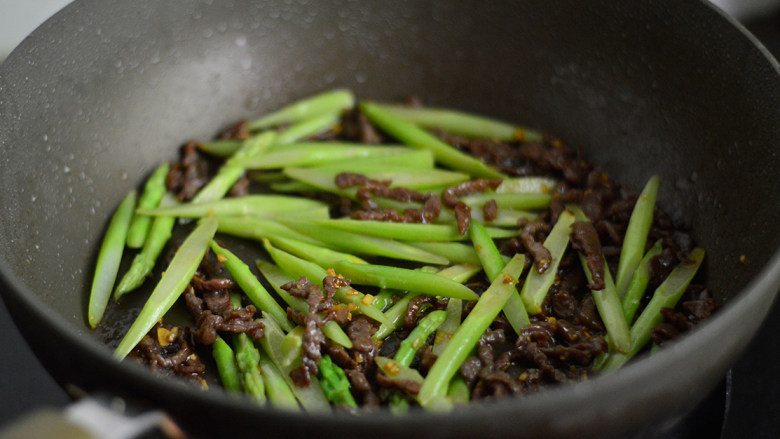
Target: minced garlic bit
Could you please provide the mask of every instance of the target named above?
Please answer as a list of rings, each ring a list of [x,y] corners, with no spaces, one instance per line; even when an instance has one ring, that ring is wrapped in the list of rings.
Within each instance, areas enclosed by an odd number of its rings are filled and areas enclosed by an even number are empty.
[[[158,342],[160,346],[165,347],[172,342],[178,337],[180,329],[179,327],[174,327],[171,331],[161,326],[157,328],[157,336]]]
[[[504,275],[502,281],[505,284],[510,284],[514,282],[514,280],[511,276],[507,275]]]
[[[361,294],[356,290],[351,288],[344,294],[347,296],[355,296]]]
[[[372,304],[374,300],[374,296],[370,294],[365,294],[361,301],[364,305],[368,305],[367,306]]]
[[[397,376],[400,371],[400,366],[394,361],[388,361],[385,365],[383,369],[383,371],[387,374],[391,376]]]
[[[448,334],[440,330],[436,331],[434,344],[438,345],[447,341],[452,338],[452,334]]]
[[[739,262],[743,264],[746,262],[746,256],[745,254],[741,254],[739,258]]]
[[[333,268],[329,268],[328,270],[327,268],[327,275],[335,277],[336,275],[336,273],[334,269]]]
[[[220,254],[221,255],[217,255],[217,259],[220,263],[224,263],[227,259],[225,256]]]
[[[525,381],[528,379],[528,375],[527,372],[523,372],[518,376],[518,380],[521,381]]]

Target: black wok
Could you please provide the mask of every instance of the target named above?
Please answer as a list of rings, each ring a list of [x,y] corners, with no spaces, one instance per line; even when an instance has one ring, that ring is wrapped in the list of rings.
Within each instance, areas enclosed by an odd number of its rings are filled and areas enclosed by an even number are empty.
[[[373,2],[179,1],[175,2],[83,0],[67,7],[26,39],[0,67],[0,263],[3,297],[25,337],[58,383],[133,396],[169,412],[191,432],[209,436],[229,430],[247,435],[341,437],[616,437],[663,429],[700,401],[723,376],[756,331],[780,287],[778,156],[775,145],[780,136],[780,79],[778,64],[743,29],[705,3],[673,1]],[[361,97],[396,100],[414,92],[428,103],[456,107],[540,127],[581,148],[620,182],[638,187],[653,173],[663,174],[659,202],[679,222],[691,226],[699,243],[708,249],[705,277],[724,306],[715,318],[663,351],[607,376],[513,400],[476,405],[449,415],[416,413],[400,419],[381,413],[356,418],[282,413],[157,377],[137,366],[116,363],[102,340],[122,335],[89,331],[85,319],[86,299],[95,250],[111,210],[159,161],[174,158],[177,145],[190,138],[205,139],[235,120],[254,116],[291,100],[337,86],[349,87]]]

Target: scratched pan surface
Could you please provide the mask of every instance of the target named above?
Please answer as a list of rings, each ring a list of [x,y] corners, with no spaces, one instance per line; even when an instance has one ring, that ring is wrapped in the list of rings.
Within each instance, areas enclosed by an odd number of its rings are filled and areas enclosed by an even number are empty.
[[[3,297],[22,332],[55,379],[91,391],[106,391],[137,398],[150,406],[166,409],[190,431],[202,435],[231,432],[279,437],[505,437],[522,433],[524,437],[625,437],[664,429],[701,400],[736,360],[765,315],[780,285],[780,270],[776,139],[780,138],[780,82],[777,64],[744,31],[705,3],[672,1],[640,2],[599,1],[452,2],[135,1],[78,0],[35,31],[0,67],[0,262]],[[93,334],[84,319],[93,258],[108,217],[124,194],[139,183],[160,161],[174,159],[178,145],[189,139],[205,140],[235,120],[256,116],[291,100],[334,87],[351,87],[360,98],[397,100],[414,93],[427,103],[464,109],[538,127],[582,148],[593,161],[603,164],[616,180],[639,188],[653,172],[664,177],[659,202],[677,220],[689,225],[708,252],[704,272],[724,307],[714,319],[662,352],[607,376],[521,398],[472,406],[452,414],[415,413],[400,419],[381,413],[358,417],[282,413],[156,377],[138,366],[114,363],[104,341],[121,336],[121,322]],[[133,315],[133,302],[114,314]]]

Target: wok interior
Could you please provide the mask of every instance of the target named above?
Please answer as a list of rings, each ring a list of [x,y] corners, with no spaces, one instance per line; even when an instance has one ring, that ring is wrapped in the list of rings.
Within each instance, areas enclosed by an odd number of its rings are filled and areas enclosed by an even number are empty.
[[[717,298],[727,301],[761,271],[778,248],[775,140],[780,137],[777,73],[753,45],[714,11],[693,2],[668,2],[662,8],[612,2],[528,1],[512,5],[488,2],[475,6],[459,2],[420,3],[278,4],[177,2],[177,8],[143,8],[142,3],[93,1],[77,2],[42,27],[11,56],[3,73],[2,172],[0,254],[28,287],[78,331],[89,335],[84,315],[95,253],[111,212],[129,189],[136,187],[160,161],[174,159],[178,146],[189,139],[206,140],[237,119],[250,118],[298,98],[333,87],[350,87],[359,98],[398,101],[413,93],[426,103],[477,112],[545,130],[582,149],[588,158],[603,165],[615,180],[639,189],[654,172],[662,175],[659,202],[675,220],[691,226],[698,243],[707,249],[705,272]]]

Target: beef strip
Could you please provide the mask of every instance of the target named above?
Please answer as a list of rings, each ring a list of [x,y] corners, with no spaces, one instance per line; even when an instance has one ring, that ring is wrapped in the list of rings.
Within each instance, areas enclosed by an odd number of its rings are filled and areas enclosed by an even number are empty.
[[[202,386],[206,385],[201,375],[205,370],[205,365],[195,352],[190,330],[186,327],[172,327],[168,325],[157,324],[139,343],[130,353],[129,357],[141,362],[150,366],[152,370],[160,373],[180,376],[196,382]]]
[[[585,255],[588,268],[591,274],[591,283],[587,286],[593,290],[602,290],[605,288],[604,273],[604,258],[602,253],[598,235],[595,228],[591,222],[577,221],[572,224],[571,240],[572,248],[577,251]]]
[[[191,200],[195,195],[208,181],[208,164],[198,151],[198,144],[195,142],[189,142],[180,149],[180,161],[172,165],[166,178],[166,185],[169,190],[176,195],[177,199],[182,202]]]

